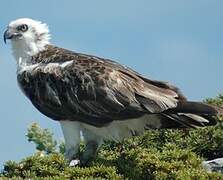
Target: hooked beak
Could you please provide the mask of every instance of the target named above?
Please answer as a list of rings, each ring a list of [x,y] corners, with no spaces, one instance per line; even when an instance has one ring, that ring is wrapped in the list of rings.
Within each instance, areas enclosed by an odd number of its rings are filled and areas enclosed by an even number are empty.
[[[4,33],[3,37],[5,45],[7,41],[7,39],[11,39],[15,37],[21,36],[21,34],[19,33],[15,33],[11,32],[8,28]]]
[[[7,39],[12,39],[13,35],[14,34],[10,33],[8,29],[4,32],[4,34],[3,39],[4,37],[4,43],[6,44]]]

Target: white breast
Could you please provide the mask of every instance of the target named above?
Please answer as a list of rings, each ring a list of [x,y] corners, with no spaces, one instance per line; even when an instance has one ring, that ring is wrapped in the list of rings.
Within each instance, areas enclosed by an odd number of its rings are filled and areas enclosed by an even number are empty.
[[[145,130],[151,127],[156,128],[160,128],[161,126],[161,124],[159,120],[156,116],[157,115],[145,115],[140,118],[136,119],[135,119],[116,121],[114,121],[107,126],[98,128],[87,124],[81,123],[81,127],[82,127],[90,131],[94,134],[101,137],[106,140],[110,140],[119,141],[123,140],[125,138],[130,137],[134,135],[142,134]]]

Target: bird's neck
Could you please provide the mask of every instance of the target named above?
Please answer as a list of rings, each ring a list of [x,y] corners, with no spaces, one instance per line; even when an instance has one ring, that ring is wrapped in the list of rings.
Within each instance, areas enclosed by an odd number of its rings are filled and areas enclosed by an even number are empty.
[[[19,73],[23,72],[23,71],[28,69],[37,63],[33,62],[35,61],[32,61],[32,57],[36,55],[42,51],[44,51],[46,48],[48,43],[40,44],[34,43],[30,43],[12,42],[12,53],[17,63],[17,73]]]
[[[12,53],[15,59],[16,60],[18,65],[27,65],[32,62],[31,61],[32,56],[33,56],[44,50],[49,43],[48,41],[36,42],[28,41],[30,42],[22,41],[12,41]]]

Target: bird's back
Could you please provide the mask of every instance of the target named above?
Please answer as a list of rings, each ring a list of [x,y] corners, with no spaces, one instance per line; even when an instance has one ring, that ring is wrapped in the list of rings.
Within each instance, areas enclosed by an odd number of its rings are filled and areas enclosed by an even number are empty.
[[[36,65],[32,69],[28,69],[18,74],[18,81],[23,91],[37,109],[47,116],[55,120],[77,120],[95,126],[100,127],[105,126],[113,121],[120,121],[132,119],[139,119],[146,115],[156,114],[163,127],[167,127],[171,126],[175,127],[204,125],[214,121],[211,117],[217,113],[213,107],[199,103],[189,103],[177,88],[167,83],[148,79],[144,77],[136,72],[113,61],[89,55],[77,53],[50,45],[49,44],[45,50],[32,57],[32,62]]]

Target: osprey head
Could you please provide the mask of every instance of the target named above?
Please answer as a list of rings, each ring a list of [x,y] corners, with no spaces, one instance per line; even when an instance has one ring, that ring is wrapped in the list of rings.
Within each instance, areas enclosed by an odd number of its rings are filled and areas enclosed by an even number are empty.
[[[50,37],[49,30],[47,25],[39,21],[37,21],[27,18],[22,18],[11,22],[10,23],[7,28],[7,29],[4,34],[4,42],[6,43],[7,40],[11,40],[12,44],[12,49],[16,59],[22,57],[35,55],[37,53],[42,50],[44,50],[44,48],[49,42]]]

